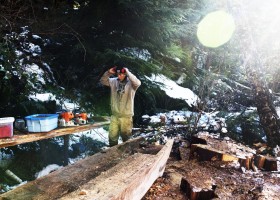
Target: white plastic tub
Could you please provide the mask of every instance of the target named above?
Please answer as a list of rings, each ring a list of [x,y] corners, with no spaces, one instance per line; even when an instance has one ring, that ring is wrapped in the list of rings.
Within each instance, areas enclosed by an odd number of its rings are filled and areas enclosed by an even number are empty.
[[[27,130],[30,132],[48,132],[58,127],[58,114],[36,114],[34,115],[26,116],[25,118],[27,125]]]
[[[13,137],[13,123],[15,119],[13,118],[15,117],[6,117],[4,118],[0,118],[0,138],[8,138]]]

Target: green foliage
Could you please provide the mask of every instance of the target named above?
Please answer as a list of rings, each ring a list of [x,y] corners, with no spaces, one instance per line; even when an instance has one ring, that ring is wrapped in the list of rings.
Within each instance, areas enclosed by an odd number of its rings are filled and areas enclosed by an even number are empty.
[[[100,75],[113,64],[119,61],[126,63],[127,67],[143,81],[145,76],[149,76],[153,73],[163,73],[177,80],[183,72],[188,75],[185,84],[190,85],[194,83],[192,79],[193,67],[191,51],[189,45],[191,40],[182,39],[189,35],[194,35],[195,27],[188,19],[198,20],[195,9],[201,6],[200,2],[183,1],[153,1],[105,0],[81,1],[71,2],[67,1],[51,2],[32,1],[32,8],[30,2],[22,4],[25,9],[21,16],[30,16],[28,21],[19,20],[18,27],[22,23],[30,26],[30,32],[24,40],[17,33],[14,38],[9,38],[11,50],[16,48],[20,50],[27,50],[20,45],[29,41],[41,46],[43,53],[36,58],[26,51],[20,58],[16,57],[12,59],[15,63],[22,59],[21,66],[35,62],[46,74],[45,80],[51,80],[44,85],[40,84],[36,73],[30,74],[24,73],[24,68],[15,67],[23,82],[24,88],[22,96],[25,97],[31,93],[48,91],[54,93],[57,97],[70,99],[91,111],[104,114],[109,112],[109,106],[105,106],[109,101],[108,91],[99,86]],[[143,84],[139,90],[145,97],[150,97],[147,85]],[[44,35],[44,39],[37,41],[31,38],[33,33]],[[47,73],[43,62],[47,63],[53,72],[53,76]],[[153,110],[157,102],[150,99],[151,107],[144,110]],[[56,89],[55,85],[63,86],[64,90]],[[21,105],[25,104],[26,99],[20,99]],[[174,59],[179,57],[180,63]],[[136,100],[143,97],[137,95]],[[25,59],[28,55],[31,59]],[[33,16],[28,14],[33,12]]]
[[[259,119],[258,114],[256,110],[251,110],[247,109],[240,113],[233,113],[229,115],[229,113],[227,112],[221,112],[216,116],[222,117],[226,117],[226,121],[228,133],[223,136],[229,136],[229,137],[241,142],[245,143],[247,145],[252,145],[259,142],[264,142],[262,138],[265,136],[265,135],[259,123]]]
[[[3,106],[7,104],[10,100],[14,89],[12,85],[11,84],[12,75],[11,70],[13,65],[14,64],[10,62],[13,61],[15,56],[13,52],[11,52],[9,48],[4,43],[0,43],[0,68],[1,72],[0,81],[0,93],[1,97],[0,102],[1,106]]]

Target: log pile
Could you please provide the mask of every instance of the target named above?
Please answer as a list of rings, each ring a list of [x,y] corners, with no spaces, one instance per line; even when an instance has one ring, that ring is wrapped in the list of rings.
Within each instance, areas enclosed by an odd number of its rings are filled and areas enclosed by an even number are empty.
[[[181,158],[190,164],[194,160],[203,165],[206,163],[216,165],[212,163],[222,166],[228,165],[231,163],[235,163],[235,168],[238,168],[241,173],[245,173],[245,171],[251,171],[254,173],[258,173],[260,171],[266,172],[273,171],[279,171],[279,167],[277,165],[277,159],[272,157],[267,156],[258,154],[256,150],[235,142],[235,141],[229,139],[225,140],[220,139],[208,134],[204,135],[205,134],[199,135],[199,134],[192,137],[191,143],[188,151],[184,148],[179,148]],[[199,166],[196,166],[197,169],[192,170],[187,173],[181,178],[180,187],[181,191],[186,194],[189,199],[194,200],[204,200],[211,199],[215,198],[216,194],[216,189],[217,185],[214,179],[214,170],[211,172],[209,172],[202,167],[198,173]],[[235,175],[237,179],[239,175]]]
[[[277,159],[270,156],[266,156],[257,154],[257,151],[242,144],[236,142],[230,139],[224,140],[219,139],[211,136],[212,135],[197,135],[192,137],[192,143],[191,148],[190,159],[196,157],[200,161],[212,161],[216,160],[223,161],[233,161],[237,160],[240,164],[240,166],[248,170],[250,169],[254,170],[276,171],[280,170],[277,166]]]

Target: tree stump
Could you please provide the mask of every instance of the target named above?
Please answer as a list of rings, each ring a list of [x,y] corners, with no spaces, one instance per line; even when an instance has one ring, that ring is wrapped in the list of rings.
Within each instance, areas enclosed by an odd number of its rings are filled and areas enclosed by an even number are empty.
[[[216,186],[211,180],[201,180],[200,184],[194,185],[193,185],[192,181],[187,180],[184,176],[181,180],[180,188],[187,196],[190,200],[206,200],[211,199],[215,197],[215,193],[214,193]]]

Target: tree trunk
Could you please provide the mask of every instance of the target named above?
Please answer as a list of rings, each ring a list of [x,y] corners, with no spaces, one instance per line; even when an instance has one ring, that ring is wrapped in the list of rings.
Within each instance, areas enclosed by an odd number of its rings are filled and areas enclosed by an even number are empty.
[[[267,139],[268,146],[272,147],[273,148],[277,146],[275,145],[280,145],[280,127],[279,118],[275,109],[274,105],[272,101],[270,92],[269,92],[268,88],[266,88],[264,84],[260,84],[261,81],[257,81],[257,79],[255,79],[254,89],[255,99],[256,104],[258,113],[259,114],[260,122],[265,132]]]

